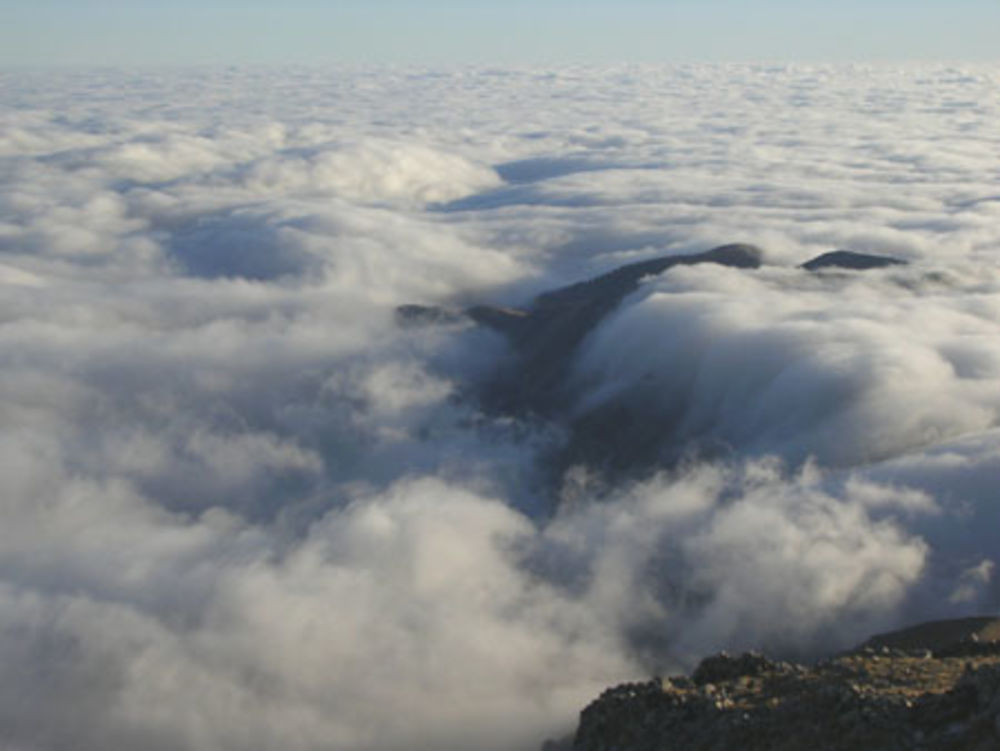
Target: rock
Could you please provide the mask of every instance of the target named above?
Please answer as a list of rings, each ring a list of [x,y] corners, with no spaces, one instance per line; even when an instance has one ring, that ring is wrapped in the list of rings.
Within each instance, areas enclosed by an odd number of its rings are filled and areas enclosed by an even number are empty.
[[[678,677],[610,689],[583,711],[573,745],[574,751],[693,751],[697,749],[740,749],[744,751],[850,751],[861,748],[894,751],[916,748],[936,750],[996,749],[1000,731],[1000,655],[996,651],[968,657],[928,656],[892,647],[894,634],[882,634],[861,648],[813,665],[793,665],[774,661],[755,653],[733,657],[722,653],[702,660],[688,681]],[[915,635],[924,634],[931,644],[944,631],[950,634],[963,633],[970,624],[957,620],[895,632],[896,639],[921,646]]]
[[[802,264],[801,267],[810,271],[814,271],[827,268],[835,268],[855,270],[865,270],[905,264],[905,261],[890,257],[856,252],[845,250],[834,250],[820,255]]]

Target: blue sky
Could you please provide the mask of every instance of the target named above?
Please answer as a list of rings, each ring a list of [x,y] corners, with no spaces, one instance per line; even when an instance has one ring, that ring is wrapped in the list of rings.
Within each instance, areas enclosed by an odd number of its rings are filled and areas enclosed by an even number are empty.
[[[732,0],[577,0],[505,0],[271,0],[4,0],[0,30],[0,65],[79,64],[141,64],[382,62],[399,63],[495,63],[742,60],[866,61],[871,60],[999,60],[1000,0],[946,0],[910,2],[845,0],[836,4],[814,0],[762,0],[755,2]]]

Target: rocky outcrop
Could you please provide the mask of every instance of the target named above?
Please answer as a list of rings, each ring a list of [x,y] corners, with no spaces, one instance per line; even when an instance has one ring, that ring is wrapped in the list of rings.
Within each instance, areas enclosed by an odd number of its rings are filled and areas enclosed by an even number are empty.
[[[856,650],[812,665],[775,661],[754,652],[735,657],[722,654],[705,659],[689,678],[680,676],[623,685],[609,690],[584,710],[571,748],[579,751],[694,751],[739,749],[743,751],[856,751],[860,749],[946,751],[982,751],[1000,749],[1000,643],[989,638],[1000,634],[1000,620],[990,618],[934,623],[874,638]]]

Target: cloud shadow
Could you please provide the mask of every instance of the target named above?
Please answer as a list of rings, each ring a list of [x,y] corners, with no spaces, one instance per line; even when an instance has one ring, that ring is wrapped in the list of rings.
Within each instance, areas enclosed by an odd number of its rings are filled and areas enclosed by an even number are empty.
[[[230,278],[242,278],[257,281],[274,281],[283,277],[302,276],[317,269],[320,263],[315,256],[289,242],[282,234],[282,225],[273,223],[266,218],[235,211],[200,217],[193,225],[179,229],[172,234],[166,246],[169,256],[180,265],[187,274],[207,279]]]

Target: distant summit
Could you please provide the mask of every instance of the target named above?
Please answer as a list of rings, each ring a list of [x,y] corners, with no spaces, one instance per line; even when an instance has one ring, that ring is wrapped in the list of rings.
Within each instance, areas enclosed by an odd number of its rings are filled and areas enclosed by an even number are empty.
[[[820,255],[802,264],[802,268],[812,271],[827,268],[837,268],[855,270],[864,270],[880,268],[896,265],[905,265],[905,261],[890,257],[856,252],[845,250],[834,250]]]

